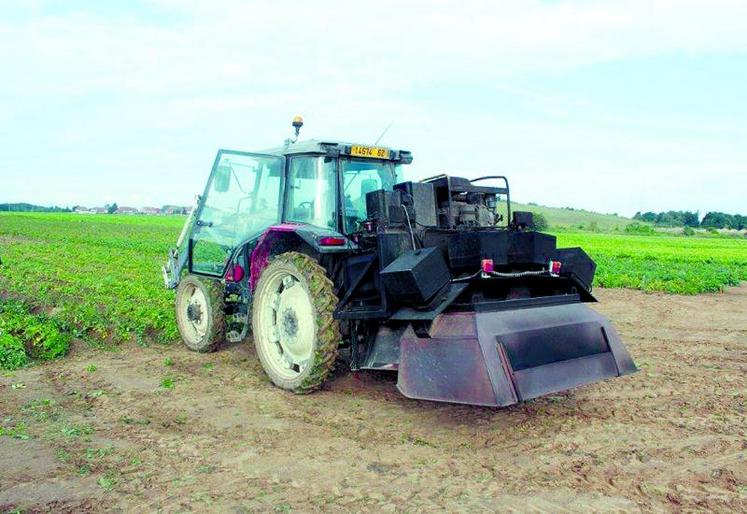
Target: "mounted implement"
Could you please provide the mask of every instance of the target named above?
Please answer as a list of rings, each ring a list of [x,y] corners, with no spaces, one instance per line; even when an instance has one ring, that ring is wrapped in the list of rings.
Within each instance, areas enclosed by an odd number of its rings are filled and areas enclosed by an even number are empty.
[[[262,366],[276,386],[296,392],[309,392],[321,386],[343,348],[351,369],[396,370],[400,392],[411,398],[492,406],[502,406],[637,371],[611,323],[584,304],[596,301],[590,291],[596,265],[581,248],[557,248],[554,236],[534,231],[531,213],[511,211],[509,184],[504,176],[470,179],[441,175],[418,182],[402,180],[402,168],[413,160],[408,151],[336,142],[287,142],[284,146],[260,154],[220,150],[206,187],[163,271],[166,286],[177,289],[177,321],[184,341],[192,350],[209,351],[224,338],[239,342],[251,331]],[[296,137],[303,122],[295,119]]]

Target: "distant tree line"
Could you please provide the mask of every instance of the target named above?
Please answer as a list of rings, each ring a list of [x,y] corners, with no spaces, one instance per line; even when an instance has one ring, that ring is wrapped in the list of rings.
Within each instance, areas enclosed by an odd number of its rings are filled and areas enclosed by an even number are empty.
[[[742,230],[747,228],[747,216],[741,215],[732,215],[719,212],[708,212],[700,223],[702,227],[722,228]]]
[[[54,206],[50,207],[40,206],[27,203],[4,203],[0,205],[0,212],[6,212],[10,211],[17,212],[71,212],[71,209]]]
[[[663,226],[681,226],[700,227],[699,212],[685,211],[669,211],[657,213],[648,211],[642,214],[639,210],[632,218],[636,220],[652,223]]]
[[[643,213],[639,211],[632,218],[636,220],[652,223],[659,226],[676,227],[694,227],[741,230],[747,228],[747,216],[717,212],[708,212],[701,221],[698,211],[669,211],[657,213],[651,211]]]

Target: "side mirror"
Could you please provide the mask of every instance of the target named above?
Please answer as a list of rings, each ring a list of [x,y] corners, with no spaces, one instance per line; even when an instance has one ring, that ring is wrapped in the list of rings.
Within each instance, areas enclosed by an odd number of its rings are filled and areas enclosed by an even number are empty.
[[[231,166],[218,166],[216,170],[215,175],[213,181],[213,189],[217,192],[226,192],[229,190],[231,175]]]

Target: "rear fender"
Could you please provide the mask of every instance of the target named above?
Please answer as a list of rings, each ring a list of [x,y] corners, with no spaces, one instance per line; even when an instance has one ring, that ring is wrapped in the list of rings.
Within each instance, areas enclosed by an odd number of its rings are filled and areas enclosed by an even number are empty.
[[[260,236],[250,255],[250,274],[249,281],[252,292],[257,284],[262,272],[268,264],[270,257],[288,251],[302,251],[306,249],[308,253],[315,255],[333,253],[348,253],[358,246],[341,234],[331,229],[325,229],[309,225],[289,223],[283,223],[269,228]],[[325,237],[344,239],[344,245],[327,246],[323,244]]]

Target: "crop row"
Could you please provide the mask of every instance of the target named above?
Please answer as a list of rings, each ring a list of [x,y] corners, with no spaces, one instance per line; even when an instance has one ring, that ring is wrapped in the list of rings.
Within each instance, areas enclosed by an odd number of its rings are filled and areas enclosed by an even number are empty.
[[[737,285],[741,281],[747,281],[747,241],[738,239],[716,238],[691,238],[672,236],[612,235],[607,234],[563,233],[558,236],[558,246],[581,246],[597,263],[596,285],[604,287],[641,289],[647,291],[660,291],[678,294],[693,294],[722,291],[724,287]]]
[[[132,339],[143,341],[155,339],[175,340],[177,333],[172,311],[173,293],[164,289],[160,273],[166,250],[174,241],[184,219],[179,217],[146,218],[142,217],[83,216],[56,214],[36,214],[14,215],[0,215],[0,256],[4,262],[0,269],[0,289],[27,302],[73,328],[74,336],[94,342],[108,342]]]
[[[97,344],[134,340],[140,342],[175,341],[178,336],[173,314],[173,292],[164,289],[160,272],[167,250],[174,242],[184,221],[184,217],[158,217],[57,214],[4,214],[0,215],[0,299],[8,296],[26,301],[26,308],[42,314],[75,337]],[[558,235],[558,246],[581,246],[598,263],[596,285],[606,287],[623,287],[684,294],[718,291],[747,278],[747,242],[733,239],[696,238],[578,233],[565,232]]]

